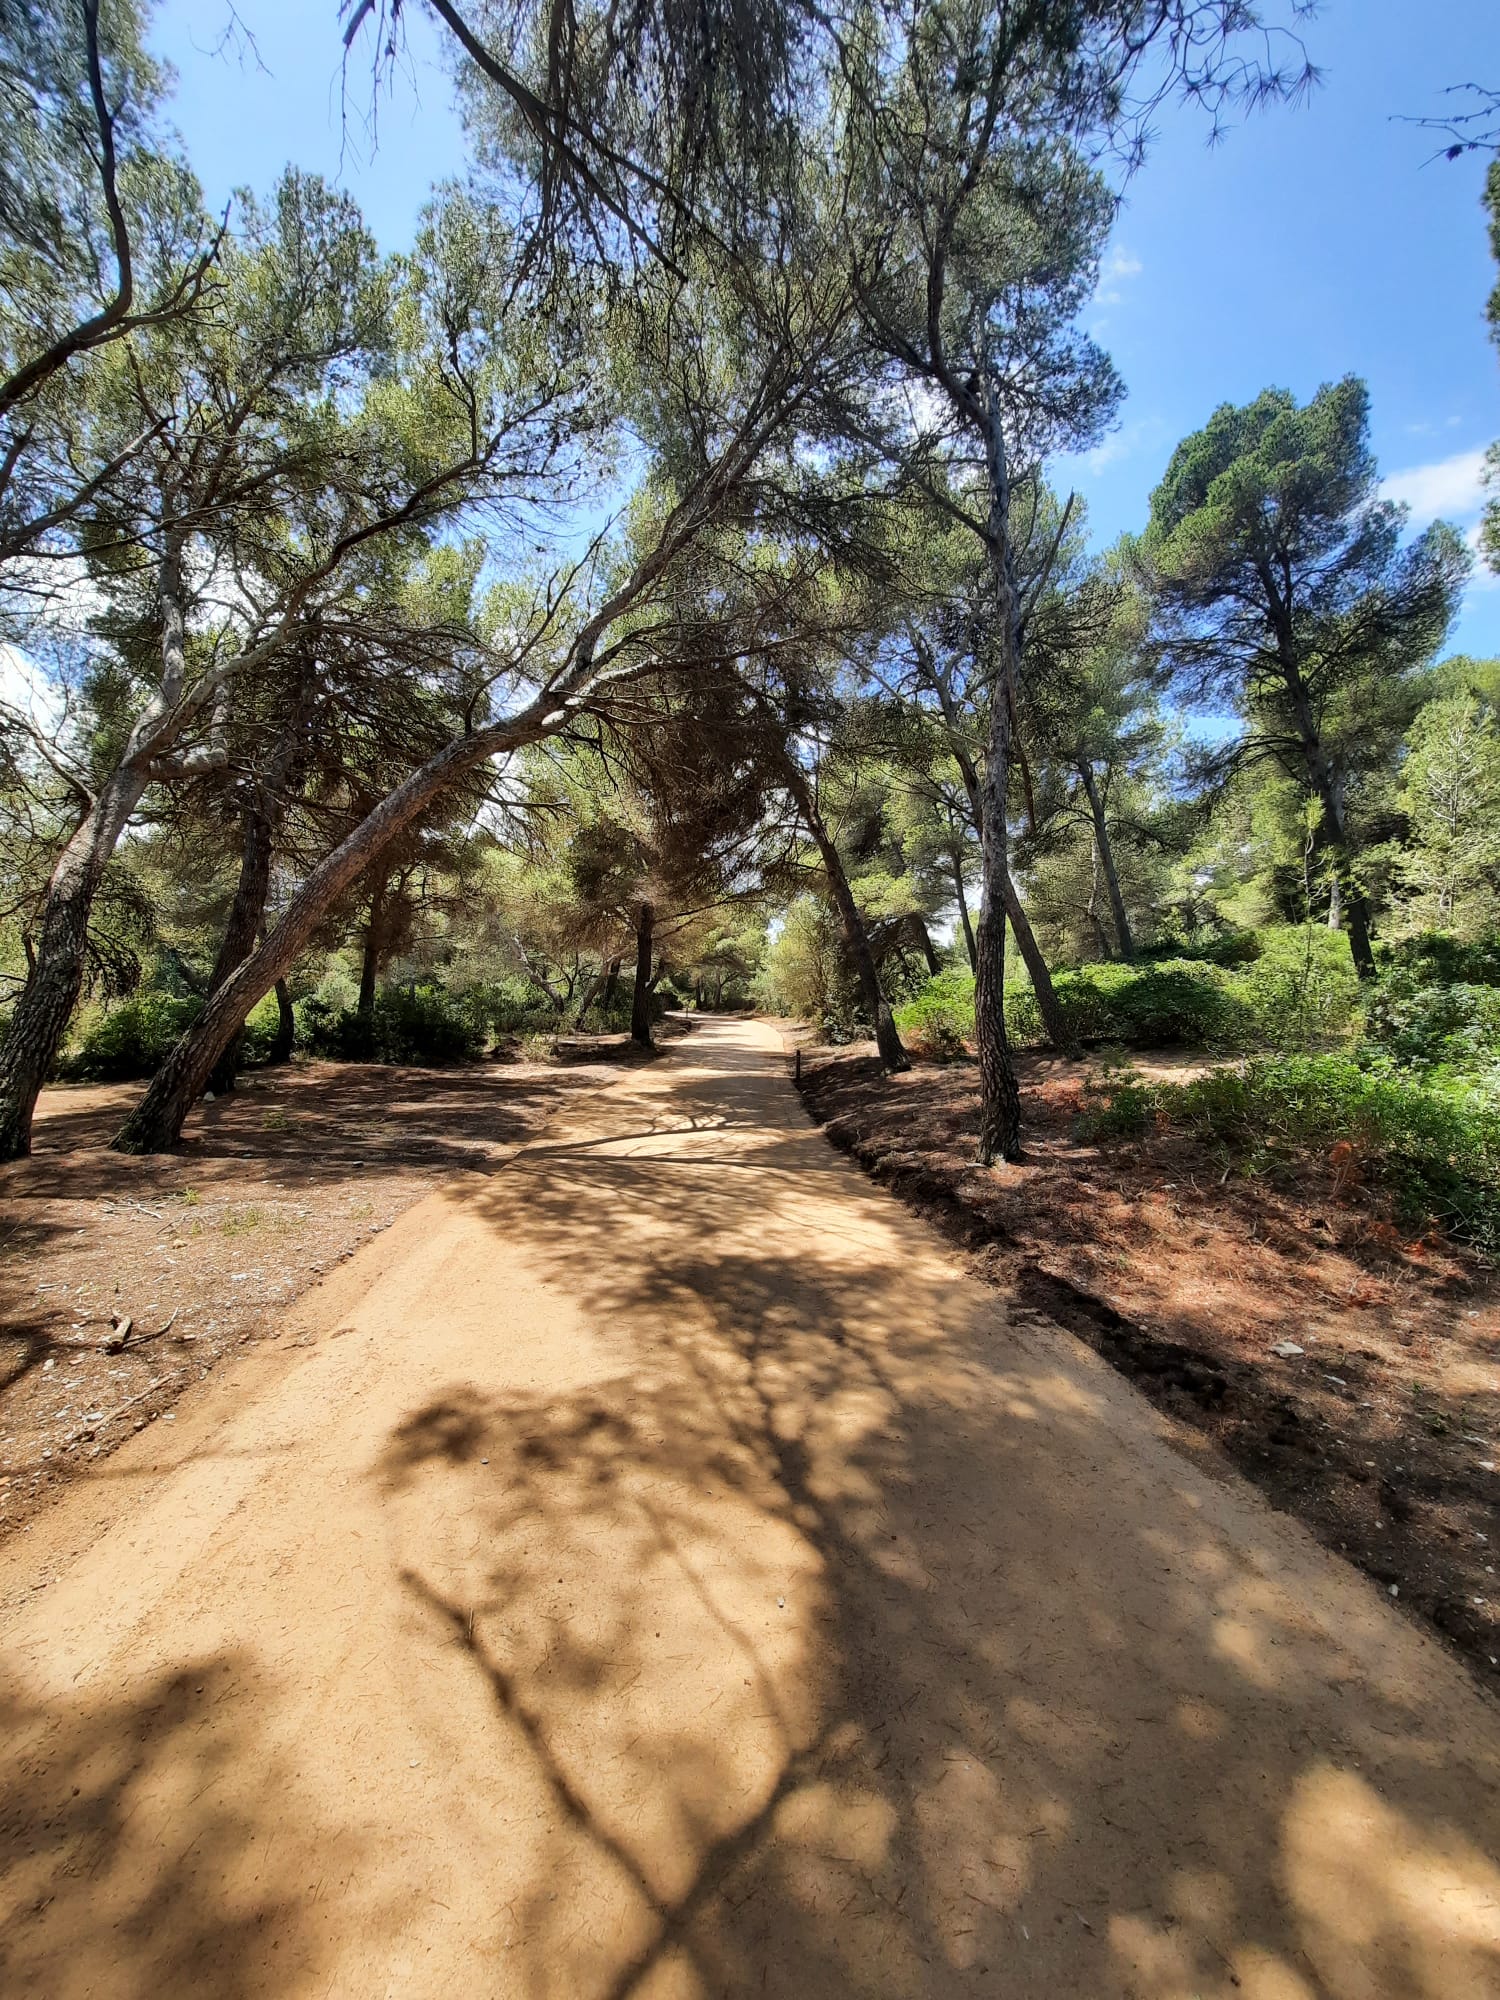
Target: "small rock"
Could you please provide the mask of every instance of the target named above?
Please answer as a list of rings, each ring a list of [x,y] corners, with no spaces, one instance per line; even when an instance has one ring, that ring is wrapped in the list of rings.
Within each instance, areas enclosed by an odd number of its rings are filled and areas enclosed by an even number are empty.
[[[48,1359],[42,1364],[44,1373],[55,1369],[56,1364],[55,1359]]]
[[[1389,1595],[1394,1598],[1399,1595],[1399,1587],[1395,1584],[1391,1584],[1388,1588]]]
[[[1324,1379],[1335,1386],[1344,1387],[1348,1385],[1344,1379],[1332,1374],[1325,1374]]]
[[[784,1597],[778,1597],[777,1602],[778,1608],[785,1608],[785,1601]]]
[[[1285,1358],[1297,1357],[1303,1355],[1305,1351],[1303,1347],[1291,1341],[1284,1341],[1275,1345],[1271,1351],[1276,1355]]]

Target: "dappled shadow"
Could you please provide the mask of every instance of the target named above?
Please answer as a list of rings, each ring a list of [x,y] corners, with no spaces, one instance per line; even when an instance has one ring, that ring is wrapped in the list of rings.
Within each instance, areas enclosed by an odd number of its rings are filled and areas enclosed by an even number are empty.
[[[314,1909],[316,1886],[281,1866],[273,1839],[278,1818],[295,1810],[296,1780],[265,1743],[246,1688],[256,1686],[252,1662],[231,1654],[181,1662],[84,1706],[70,1699],[42,1703],[9,1686],[0,1697],[0,1720],[9,1753],[0,1785],[0,1989],[17,1996],[109,1995],[114,2000],[238,2000],[279,1990],[318,1972],[322,1955]],[[335,1839],[324,1856],[329,1877],[359,1864],[356,1843]],[[141,1839],[136,1828],[146,1819],[165,1830],[165,1839]]]
[[[807,1130],[769,1055],[710,1033],[711,1071],[690,1060],[618,1104],[616,1128],[538,1148],[465,1201],[593,1318],[613,1323],[615,1371],[567,1394],[492,1395],[455,1383],[404,1422],[379,1467],[413,1600],[481,1679],[550,1804],[515,1852],[510,1938],[516,1991],[538,1995],[809,1994],[1249,1995],[1266,2000],[1477,2000],[1500,1992],[1496,1730],[1450,1670],[1363,1591],[1169,1453],[1138,1406],[1088,1362],[1012,1336],[980,1289],[956,1281],[918,1228],[868,1191]],[[432,1479],[456,1459],[489,1467],[482,1535],[450,1547]]]
[[[306,1395],[336,1408],[279,1514],[245,1490],[186,1485],[209,1519],[158,1495],[156,1525],[200,1537],[198,1567],[175,1576],[174,1618],[214,1615],[212,1563],[250,1549],[281,1579],[233,1596],[245,1659],[137,1667],[128,1693],[93,1671],[66,1693],[20,1698],[2,1827],[15,1861],[7,1971],[17,1991],[159,1995],[484,1994],[524,2000],[952,2000],[1496,2000],[1500,1993],[1500,1729],[1454,1666],[1232,1482],[1215,1483],[1173,1451],[1144,1405],[1073,1342],[1015,1329],[995,1295],[959,1275],[938,1241],[821,1142],[754,1029],[714,1025],[492,1175],[451,1186],[429,1238],[377,1287],[348,1339],[324,1342],[261,1423],[279,1443]],[[370,1358],[403,1342],[409,1370],[382,1403]],[[36,1650],[66,1691],[71,1661]],[[342,1912],[319,1900],[323,1876],[348,1897]]]
[[[520,1141],[565,1101],[601,1081],[602,1071],[580,1079],[561,1072],[494,1064],[444,1070],[318,1061],[247,1074],[231,1096],[198,1105],[190,1116],[173,1169],[180,1178],[185,1161],[198,1179],[211,1178],[215,1164],[251,1160],[274,1163],[283,1181],[292,1186],[345,1176],[351,1162],[376,1175],[421,1164],[457,1169],[486,1165],[498,1151]],[[86,1196],[118,1187],[123,1162],[105,1149],[140,1093],[141,1085],[52,1087],[40,1102],[31,1161],[0,1175],[0,1194],[21,1191],[8,1185],[11,1175],[23,1179],[28,1193]]]
[[[1070,1328],[1166,1411],[1207,1435],[1262,1490],[1385,1587],[1397,1586],[1402,1611],[1429,1621],[1485,1681],[1500,1689],[1500,1619],[1490,1562],[1496,1433],[1500,1426],[1500,1294],[1492,1268],[1432,1230],[1420,1241],[1393,1226],[1388,1197],[1340,1157],[1290,1146],[1257,1159],[1171,1126],[1112,1144],[1079,1137],[1080,1088],[1063,1063],[1034,1057],[1022,1065],[1028,1163],[993,1175],[972,1166],[979,1093],[972,1063],[885,1078],[873,1062],[842,1052],[805,1071],[806,1100],[833,1140],[873,1177],[977,1256],[976,1268],[1006,1292]],[[1203,1063],[1149,1057],[1143,1072],[1181,1074]]]

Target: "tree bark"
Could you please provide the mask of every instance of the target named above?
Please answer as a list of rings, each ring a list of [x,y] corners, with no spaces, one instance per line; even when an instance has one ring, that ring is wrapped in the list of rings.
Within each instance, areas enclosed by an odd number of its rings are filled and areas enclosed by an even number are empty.
[[[1101,795],[1091,763],[1085,758],[1078,762],[1077,767],[1090,808],[1096,852],[1104,874],[1120,958],[1129,963],[1136,962],[1136,950],[1121,890]]]
[[[868,935],[839,853],[819,814],[806,778],[791,752],[782,746],[782,762],[787,784],[802,818],[817,847],[840,920],[845,945],[854,961],[863,1005],[872,1024],[881,1061],[887,1072],[900,1073],[910,1069],[910,1060],[901,1041],[890,1006],[884,994]]]
[[[1076,1048],[1052,982],[1050,970],[1038,944],[1008,867],[1008,852],[1004,854],[1003,896],[1015,937],[1030,977],[1048,1042],[1061,1053],[1072,1053]],[[938,696],[950,749],[962,777],[974,829],[983,843],[985,812],[983,782],[976,763],[963,743],[951,688],[939,664],[929,657],[923,662],[930,684]],[[959,907],[971,969],[978,973],[978,955],[964,891],[960,858],[956,849],[952,856]],[[1016,603],[1014,579],[1012,574],[1010,602]],[[1007,521],[1006,549],[1009,544]]]
[[[563,726],[573,711],[553,695],[538,698],[516,717],[448,744],[394,789],[308,876],[279,923],[209,1001],[197,1023],[177,1043],[111,1145],[129,1154],[169,1151],[176,1145],[183,1123],[225,1045],[253,1007],[310,944],[329,907],[446,788],[484,759],[540,741]]]
[[[642,901],[638,911],[636,932],[637,946],[631,1030],[632,1039],[644,1047],[652,1046],[650,1001],[655,982],[651,976],[655,908],[649,901]]]
[[[373,1016],[382,943],[381,930],[386,883],[383,870],[372,888],[369,915],[364,934],[360,984],[356,1012],[361,1019],[368,1019]]]
[[[208,994],[215,992],[250,953],[261,927],[269,888],[273,833],[271,815],[257,785],[251,787],[241,815],[241,869],[220,949],[209,981]],[[209,1085],[216,1095],[234,1091],[244,1030],[243,1023],[224,1051],[210,1076]]]
[[[1048,967],[1015,886],[1013,877],[1007,872],[1004,883],[1006,910],[1017,945],[1030,977],[1044,1030],[1050,1045],[1057,1053],[1069,1056],[1078,1054],[1078,1043],[1069,1026],[1065,1012],[1057,996]]]
[[[295,1016],[287,982],[284,978],[277,978],[274,989],[278,1010],[278,1026],[267,1057],[269,1065],[281,1065],[289,1061],[292,1055],[295,1041]]]
[[[60,1049],[83,984],[89,918],[100,881],[124,827],[145,789],[145,777],[127,767],[115,772],[67,844],[53,871],[36,939],[34,965],[14,1009],[0,1055],[0,1160],[28,1155],[35,1104]]]
[[[977,957],[975,939],[966,897],[961,856],[956,848],[950,855],[957,905],[969,964],[972,972],[977,969]]]
[[[1278,661],[1293,709],[1311,786],[1323,809],[1324,831],[1317,848],[1331,850],[1334,871],[1339,884],[1343,921],[1356,971],[1361,980],[1375,976],[1376,967],[1370,933],[1368,901],[1353,879],[1344,794],[1344,777],[1327,754],[1297,657],[1289,605],[1283,605],[1270,577],[1265,577],[1277,628]]]
[[[82,987],[89,917],[105,869],[153,775],[153,761],[171,734],[186,675],[185,618],[182,587],[183,531],[169,522],[157,575],[157,596],[162,622],[160,683],[133,728],[123,757],[92,802],[59,858],[48,886],[30,976],[18,1001],[0,1053],[0,1161],[27,1155],[36,1100],[57,1056]]]
[[[911,918],[911,925],[924,956],[929,976],[934,978],[940,970],[940,963],[925,922],[920,913],[914,912]]]
[[[981,849],[983,896],[977,941],[976,994],[976,1039],[981,1080],[981,1110],[978,1155],[981,1165],[1021,1158],[1019,1093],[1004,1017],[1006,891],[1009,884],[1007,806],[1011,741],[1011,698],[1019,677],[1019,602],[1010,529],[1011,479],[998,394],[990,383],[984,403],[986,465],[990,486],[989,542],[995,587],[997,632],[1000,644],[1000,671],[990,704],[990,724],[981,789]]]

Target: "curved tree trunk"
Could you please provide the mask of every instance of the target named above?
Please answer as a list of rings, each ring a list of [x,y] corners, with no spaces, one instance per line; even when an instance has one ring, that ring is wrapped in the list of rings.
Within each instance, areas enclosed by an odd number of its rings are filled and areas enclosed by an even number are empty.
[[[1123,899],[1101,796],[1091,762],[1081,758],[1077,767],[1089,803],[1097,857],[1104,873],[1120,957],[1128,963],[1135,963],[1136,950]]]
[[[639,907],[636,930],[637,944],[631,1035],[634,1041],[645,1047],[652,1046],[650,1001],[655,982],[651,977],[655,909],[649,901],[643,901]]]
[[[169,1151],[176,1145],[184,1119],[202,1090],[220,1054],[253,1007],[309,945],[330,906],[449,785],[486,758],[543,738],[562,724],[567,712],[555,701],[538,701],[512,721],[447,745],[398,786],[309,874],[279,923],[209,1001],[197,1023],[178,1041],[112,1144],[118,1150],[133,1153]]]
[[[52,875],[38,931],[31,974],[15,1006],[0,1054],[0,1161],[29,1154],[35,1103],[59,1052],[83,984],[89,919],[99,884],[125,826],[146,788],[146,775],[127,765],[112,776],[63,850]]]
[[[882,986],[868,935],[839,853],[820,816],[803,771],[789,750],[782,746],[782,761],[786,782],[802,818],[817,847],[838,913],[844,942],[855,964],[863,1005],[872,1024],[881,1061],[888,1072],[899,1073],[911,1067]]]
[[[157,691],[132,730],[127,752],[92,802],[55,866],[47,891],[30,977],[16,1005],[0,1053],[0,1161],[29,1154],[35,1102],[57,1056],[82,987],[89,918],[103,873],[150,780],[152,756],[162,724],[180,695],[186,670],[185,624],[181,586],[182,534],[175,526],[168,531],[158,573],[158,601],[162,617],[161,680]]]

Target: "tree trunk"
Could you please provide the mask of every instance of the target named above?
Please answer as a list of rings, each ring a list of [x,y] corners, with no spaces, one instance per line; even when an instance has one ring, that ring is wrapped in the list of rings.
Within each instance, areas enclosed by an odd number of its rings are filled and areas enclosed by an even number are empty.
[[[985,448],[990,487],[989,539],[995,586],[997,632],[1000,644],[1000,671],[990,704],[990,724],[981,791],[982,900],[976,973],[976,1039],[981,1080],[981,1109],[978,1157],[982,1165],[1020,1159],[1019,1094],[1004,1017],[1006,890],[1009,881],[1007,807],[1011,737],[1011,699],[1019,677],[1018,600],[1009,518],[1011,493],[1007,453],[998,396],[991,383],[985,399]]]
[[[1097,857],[1104,873],[1120,957],[1128,963],[1135,963],[1136,950],[1123,899],[1101,796],[1091,763],[1084,758],[1076,765],[1090,806]]]
[[[1370,935],[1368,901],[1353,880],[1344,798],[1343,777],[1326,753],[1289,632],[1283,632],[1277,641],[1281,667],[1291,699],[1311,785],[1323,809],[1324,829],[1317,843],[1319,850],[1331,850],[1334,871],[1339,884],[1343,918],[1356,971],[1361,980],[1375,976],[1376,967]]]
[[[1336,870],[1330,877],[1330,896],[1326,927],[1333,932],[1342,929],[1341,890],[1338,874]]]
[[[652,1046],[650,998],[655,982],[651,976],[653,950],[654,908],[650,902],[644,900],[639,906],[636,935],[637,945],[634,992],[632,1010],[631,1035],[635,1042],[646,1047]]]
[[[35,1104],[59,1052],[83,984],[89,918],[103,872],[148,782],[142,771],[126,765],[114,773],[67,844],[53,871],[38,931],[31,973],[14,1009],[0,1054],[0,1161],[28,1155]]]
[[[207,989],[211,996],[250,954],[262,924],[270,880],[273,834],[272,815],[258,785],[251,785],[241,813],[241,863],[239,877],[224,934]],[[210,1076],[209,1085],[216,1095],[233,1091],[244,1031],[243,1023],[224,1051]]]
[[[459,777],[486,758],[539,741],[562,726],[569,712],[553,699],[535,702],[520,715],[490,729],[448,744],[393,790],[307,877],[282,918],[256,950],[209,1000],[199,1021],[178,1041],[112,1144],[118,1150],[131,1153],[169,1151],[176,1145],[184,1119],[199,1095],[222,1050],[252,1008],[309,945],[331,904],[380,858],[395,838]]]
[[[295,1041],[295,1019],[293,1005],[286,980],[278,977],[274,988],[278,1011],[278,1026],[268,1054],[268,1064],[283,1065],[291,1059]]]
[[[49,883],[31,975],[17,1003],[0,1052],[0,1161],[28,1155],[36,1100],[59,1051],[83,982],[89,916],[104,870],[150,780],[150,765],[161,723],[180,695],[186,668],[185,629],[181,581],[182,533],[169,525],[158,573],[158,602],[162,617],[161,685],[132,730],[125,756],[97,795],[60,856]]]
[[[901,1041],[890,1006],[884,994],[868,936],[841,859],[815,805],[806,777],[790,751],[783,746],[782,759],[788,787],[818,850],[839,917],[845,945],[854,961],[863,1004],[873,1027],[882,1064],[888,1072],[899,1073],[910,1069],[910,1061]]]
[[[1078,1043],[1068,1024],[1066,1015],[1056,994],[1049,970],[1011,876],[1007,870],[1004,885],[1006,910],[1017,945],[1030,977],[1044,1030],[1050,1045],[1060,1054],[1072,1056],[1078,1054]]]
[[[935,977],[940,969],[940,963],[925,922],[920,913],[912,913],[911,925],[924,956],[928,971],[929,977]]]
[[[955,848],[951,856],[957,906],[964,938],[967,956],[972,972],[977,968],[976,944],[966,897],[961,856]]]
[[[369,916],[365,930],[357,1011],[359,1018],[368,1019],[373,1016],[382,943],[381,933],[386,882],[383,871],[371,892]]]
[[[1006,853],[1004,892],[1012,928],[1028,971],[1048,1039],[1059,1052],[1070,1053],[1076,1049],[1056,995],[1048,965],[1038,945],[1010,872]],[[983,784],[975,761],[963,744],[951,688],[935,661],[928,659],[928,680],[938,695],[951,752],[960,771],[975,832],[983,839],[984,823]],[[977,952],[964,889],[960,856],[956,849],[951,853],[958,903],[971,970],[978,972]]]
[[[601,1000],[601,1011],[606,1017],[617,990],[622,963],[621,957],[615,956],[609,963]]]

